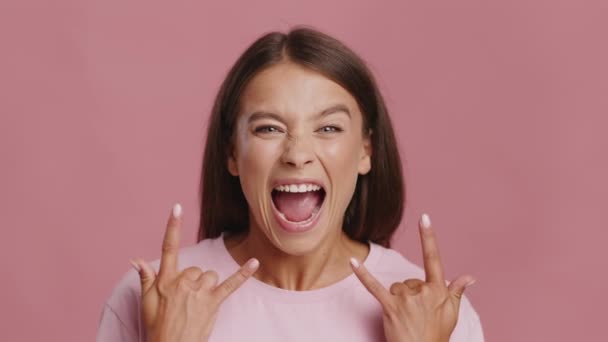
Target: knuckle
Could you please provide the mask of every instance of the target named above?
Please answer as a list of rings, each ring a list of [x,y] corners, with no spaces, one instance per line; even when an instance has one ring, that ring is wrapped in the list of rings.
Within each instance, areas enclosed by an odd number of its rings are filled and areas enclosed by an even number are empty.
[[[203,272],[200,268],[195,266],[192,266],[185,269],[181,272],[181,276],[193,280],[197,279]]]
[[[173,253],[177,251],[177,245],[174,243],[170,241],[165,240],[162,245],[161,251],[163,252],[161,253]]]
[[[238,288],[240,284],[244,281],[245,277],[241,271],[239,271],[231,278],[225,283],[224,289],[227,293],[228,294],[233,292]]]
[[[236,278],[233,278],[225,283],[225,286],[223,286],[224,291],[228,294],[234,292],[238,286],[238,282]]]
[[[188,283],[185,279],[186,278],[178,278],[176,284],[179,289],[184,289],[186,287]]]
[[[216,272],[212,271],[208,271],[203,273],[202,273],[198,279],[197,278],[197,283],[200,285],[199,289],[205,289],[210,290],[214,288],[217,284],[218,280],[218,276]]]
[[[177,286],[181,293],[182,292],[191,292],[193,289],[194,291],[192,281],[189,280],[184,278],[180,278],[177,282]]]
[[[433,260],[433,259],[437,259],[439,256],[439,254],[437,250],[429,250],[431,251],[427,251],[425,254],[426,259]]]
[[[153,273],[145,272],[141,272],[139,273],[141,281],[146,282],[147,282],[157,277],[157,274]]]
[[[225,298],[229,296],[234,290],[235,288],[232,282],[227,282],[217,289],[221,298]]]
[[[433,229],[425,229],[427,230],[423,230],[426,241],[427,240],[433,239],[435,236]]]
[[[375,293],[377,293],[381,290],[381,286],[377,283],[375,282],[373,282],[368,285],[371,291]]]
[[[160,279],[157,283],[157,290],[160,296],[165,297],[167,297],[169,294],[169,283],[168,285],[166,281],[162,281]]]
[[[182,295],[182,297],[185,293],[186,295],[191,292],[192,292],[192,286],[186,283],[178,283],[177,287],[177,291],[176,294],[178,295]]]
[[[216,283],[219,278],[219,276],[217,272],[212,270],[206,272],[201,275],[201,278],[205,278],[209,280],[210,282],[215,283]]]
[[[183,268],[183,272],[195,272],[202,273],[202,269],[196,266],[190,266],[184,269]]]
[[[375,279],[370,273],[366,273],[361,276],[361,278],[363,283],[370,289],[377,290],[379,286],[378,282]]]
[[[426,284],[420,284],[419,289],[419,293],[424,296],[429,294],[432,293],[432,288]]]
[[[248,275],[246,271],[242,269],[241,269],[236,273],[234,278],[235,284],[239,284],[243,282],[247,279]]]
[[[411,295],[407,295],[400,298],[402,298],[402,302],[401,303],[406,305],[407,306],[408,306],[415,303],[417,300],[416,295],[414,294],[409,294]]]
[[[409,287],[415,287],[419,286],[419,285],[422,281],[420,279],[414,278],[410,278],[412,279],[406,279],[408,280],[404,281],[404,284]]]
[[[398,304],[393,302],[392,302],[385,305],[384,310],[385,315],[388,317],[389,321],[394,322],[398,321],[399,319],[399,315],[400,309]]]
[[[211,303],[209,293],[205,291],[196,291],[193,295],[195,299],[199,302],[206,303]]]
[[[391,285],[390,289],[390,293],[394,295],[398,295],[402,293],[404,284],[400,283],[395,283]]]

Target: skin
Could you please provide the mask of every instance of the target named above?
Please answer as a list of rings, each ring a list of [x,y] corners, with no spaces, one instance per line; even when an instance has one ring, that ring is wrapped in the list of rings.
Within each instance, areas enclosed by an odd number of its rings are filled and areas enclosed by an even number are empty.
[[[319,74],[296,64],[286,61],[261,72],[252,79],[242,95],[234,138],[234,148],[227,164],[229,172],[239,179],[249,206],[250,223],[249,232],[236,236],[228,236],[225,241],[228,251],[242,267],[219,285],[216,271],[192,267],[178,272],[179,232],[181,228],[181,207],[176,206],[167,224],[158,275],[144,260],[138,259],[131,260],[140,277],[142,292],[142,316],[150,342],[175,342],[206,341],[211,333],[218,309],[222,302],[251,277],[280,288],[292,290],[308,290],[328,286],[354,273],[369,292],[382,305],[385,338],[390,342],[447,342],[457,322],[460,301],[466,287],[475,282],[471,276],[461,276],[446,285],[436,239],[429,223],[419,222],[426,280],[410,279],[395,283],[388,290],[358,261],[366,258],[369,252],[368,245],[349,239],[342,231],[343,215],[355,189],[357,175],[369,173],[371,150],[369,136],[363,133],[363,118],[353,97],[339,85]],[[284,232],[272,214],[271,201],[272,180],[288,177],[312,177],[323,182],[326,193],[324,207],[316,227],[311,231],[297,235]],[[341,109],[319,114],[339,104]],[[352,257],[350,267],[346,261]]]
[[[354,255],[364,260],[370,250],[367,245],[349,239],[342,230],[343,216],[354,191],[358,174],[367,174],[370,169],[370,140],[363,133],[363,119],[355,99],[341,86],[318,73],[291,62],[283,62],[261,72],[252,79],[242,94],[234,139],[234,150],[227,164],[231,174],[239,177],[249,208],[251,225],[248,234],[225,241],[229,251],[237,262],[243,263],[252,256],[260,260],[261,266],[255,277],[273,286],[291,290],[308,290],[328,286],[353,273],[345,261]],[[287,177],[312,177],[323,182],[326,194],[323,211],[316,227],[311,231],[298,236],[284,232],[272,214],[271,193],[273,180]],[[336,105],[343,105],[345,110],[335,110],[325,115],[319,113]],[[259,115],[258,112],[273,113]]]
[[[259,261],[255,259],[250,260],[232,275],[218,285],[218,274],[212,270],[204,271],[198,267],[189,267],[181,271],[178,270],[178,260],[181,225],[181,206],[176,204],[168,220],[163,241],[161,259],[158,274],[144,260],[137,258],[131,261],[139,275],[141,283],[141,315],[149,342],[194,342],[207,341],[211,333],[216,317],[219,306],[255,272],[259,266]]]
[[[435,235],[430,224],[430,219],[426,221],[422,218],[419,222],[419,229],[425,273],[425,281],[418,279],[408,279],[402,282],[393,283],[388,290],[362,265],[355,259],[350,262],[355,274],[366,288],[380,303],[383,309],[383,325],[387,342],[448,342],[457,322],[461,298],[466,288],[474,283],[475,279],[469,275],[458,277],[447,285],[444,279],[443,268]]]

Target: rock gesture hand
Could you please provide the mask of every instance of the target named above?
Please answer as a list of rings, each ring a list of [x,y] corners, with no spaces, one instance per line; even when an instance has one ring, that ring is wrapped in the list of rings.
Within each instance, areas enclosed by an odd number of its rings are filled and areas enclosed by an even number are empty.
[[[140,275],[142,298],[141,313],[149,342],[172,342],[207,341],[211,333],[218,309],[222,302],[236,290],[257,270],[260,262],[256,259],[251,259],[235,273],[217,286],[218,274],[214,271],[204,271],[195,266],[189,267],[178,273],[178,257],[181,222],[181,206],[176,204],[168,221],[162,247],[162,253],[158,275],[145,261],[139,259],[131,260],[134,267]]]
[[[419,227],[423,256],[426,281],[418,279],[408,279],[403,282],[393,283],[389,291],[362,265],[355,259],[351,259],[354,273],[371,294],[379,301],[383,309],[383,325],[386,338],[388,342],[448,342],[451,334],[456,326],[461,298],[466,287],[472,285],[475,280],[470,276],[459,276],[447,286],[444,280],[443,269],[434,232],[432,231],[428,215],[423,214],[419,223]]]

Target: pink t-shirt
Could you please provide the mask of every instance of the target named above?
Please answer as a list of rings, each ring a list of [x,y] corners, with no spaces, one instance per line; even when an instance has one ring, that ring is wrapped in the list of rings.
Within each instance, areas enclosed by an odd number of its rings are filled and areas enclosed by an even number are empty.
[[[351,275],[328,287],[307,291],[294,291],[281,289],[262,282],[252,277],[231,295],[221,306],[209,342],[250,341],[317,341],[340,341],[359,342],[384,341],[381,305],[362,285],[355,275]],[[146,338],[139,313],[141,292],[139,275],[131,268],[118,283],[104,305],[97,334],[97,342],[144,342]],[[204,270],[212,269],[218,273],[220,283],[240,267],[226,249],[222,236],[216,239],[205,239],[194,245],[180,249],[179,257],[179,270],[195,265]],[[424,279],[424,270],[407,260],[397,252],[374,243],[370,243],[370,253],[363,263],[373,275],[388,288],[392,283],[411,278]],[[467,298],[462,298],[458,322],[450,338],[450,342],[480,342],[484,340],[479,317]],[[157,271],[160,259],[149,263]]]

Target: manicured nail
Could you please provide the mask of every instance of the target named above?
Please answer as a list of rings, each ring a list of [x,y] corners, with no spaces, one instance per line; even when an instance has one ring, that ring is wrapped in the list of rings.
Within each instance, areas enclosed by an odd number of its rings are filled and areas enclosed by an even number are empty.
[[[139,273],[141,271],[141,267],[135,262],[131,259],[132,260],[129,260],[134,269]]]
[[[422,227],[426,229],[430,228],[431,224],[430,219],[428,215],[429,214],[423,213],[422,216]]]
[[[182,212],[182,208],[180,204],[178,203],[176,203],[173,208],[173,215],[175,218],[179,218],[181,216]]]
[[[251,270],[256,270],[259,266],[259,261],[255,258],[248,260],[247,268]]]
[[[350,263],[353,267],[358,268],[359,268],[360,265],[358,261],[353,257],[350,258]]]
[[[468,287],[476,283],[476,279],[474,279],[472,280],[467,283],[466,283],[465,287]]]

